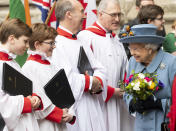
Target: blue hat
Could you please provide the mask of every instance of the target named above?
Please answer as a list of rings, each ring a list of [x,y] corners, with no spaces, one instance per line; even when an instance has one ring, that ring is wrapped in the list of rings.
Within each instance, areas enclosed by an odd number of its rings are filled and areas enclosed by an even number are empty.
[[[138,25],[133,26],[132,25],[131,30],[129,26],[124,26],[124,27],[120,32],[121,37],[120,42],[125,43],[147,43],[158,44],[162,44],[164,40],[164,37],[156,35],[157,27],[152,24],[140,24]]]

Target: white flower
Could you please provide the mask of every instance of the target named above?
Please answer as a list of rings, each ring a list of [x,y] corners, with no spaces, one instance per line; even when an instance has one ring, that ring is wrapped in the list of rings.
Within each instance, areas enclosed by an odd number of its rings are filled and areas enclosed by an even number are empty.
[[[139,85],[140,87],[140,82],[139,82],[135,83],[135,84],[133,88],[133,90],[138,90],[139,91],[140,90]]]
[[[134,83],[132,81],[131,86],[134,86]]]
[[[139,73],[138,76],[139,78],[144,79],[145,77],[145,75],[141,73]]]
[[[143,80],[145,81],[143,82],[148,83],[146,79]]]
[[[148,83],[150,87],[152,83],[152,82],[153,81],[149,81]]]

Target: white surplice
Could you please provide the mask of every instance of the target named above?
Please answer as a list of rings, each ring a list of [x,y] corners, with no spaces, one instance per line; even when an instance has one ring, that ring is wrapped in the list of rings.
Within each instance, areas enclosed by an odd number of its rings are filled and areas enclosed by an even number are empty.
[[[77,36],[83,41],[91,48],[96,59],[97,58],[101,63],[101,64],[105,66],[107,71],[107,78],[108,80],[107,85],[114,88],[119,88],[118,84],[119,80],[123,80],[124,76],[124,71],[126,70],[127,64],[127,59],[125,51],[117,36],[114,37],[111,33],[106,33],[105,29],[99,24],[98,25],[102,28],[100,30],[97,26],[93,26],[89,27],[94,29],[94,28],[98,29],[98,33],[102,29],[103,29],[105,34],[102,36],[89,30],[85,30],[80,32]],[[107,126],[107,127],[106,131],[132,131],[134,124],[134,118],[130,115],[124,102],[122,99],[113,96],[102,106],[105,112],[104,115]]]
[[[24,113],[22,114],[24,103],[24,98],[22,95],[12,96],[9,95],[2,90],[2,88],[0,88],[0,112],[6,124],[5,127],[3,131],[39,131],[39,129],[37,121],[33,113]],[[14,60],[6,61],[0,60],[0,79],[2,80],[3,63],[5,62],[23,74],[20,67]],[[16,56],[13,54],[9,53],[9,51],[1,48],[0,51],[1,52],[3,52],[9,55],[9,58],[13,58],[12,59]],[[2,81],[0,81],[0,87],[2,87]]]
[[[75,40],[67,38],[66,37],[62,35],[58,35],[56,38],[56,47],[53,52],[52,58],[52,62],[57,66],[61,64],[61,63],[64,65],[62,65],[64,69],[67,68],[66,71],[68,77],[72,77],[69,80],[75,99],[76,100],[74,106],[76,117],[76,121],[74,125],[70,127],[69,125],[67,130],[72,131],[106,131],[105,123],[104,123],[102,110],[101,107],[98,97],[103,96],[105,99],[106,95],[106,88],[103,87],[103,93],[102,93],[98,95],[92,95],[88,92],[84,92],[85,84],[85,77],[84,75],[79,73],[79,71],[77,67],[79,54],[80,46],[83,46],[87,56],[90,62],[92,67],[94,70],[94,76],[97,76],[102,79],[104,86],[106,82],[105,78],[106,72],[104,67],[97,61],[95,59],[91,51],[87,46],[82,44],[82,43],[79,39]],[[68,30],[60,26],[58,27],[70,34],[72,33],[68,31]],[[90,86],[91,88],[92,82],[92,75],[91,78],[89,87]]]
[[[39,127],[41,131],[67,131],[66,125],[64,124],[59,124],[55,122],[49,121],[51,120],[46,120],[45,117],[46,117],[52,112],[55,107],[49,99],[45,94],[44,88],[43,88],[47,83],[59,70],[55,70],[57,69],[51,64],[43,64],[33,60],[27,60],[25,64],[23,65],[22,69],[26,76],[28,76],[33,82],[33,86],[35,91],[38,93],[42,100],[44,108],[42,111],[36,111],[35,114],[36,118],[38,119]],[[34,51],[28,51],[28,54],[36,55],[36,54],[41,56],[43,60],[48,60],[49,58],[43,53],[38,52]]]

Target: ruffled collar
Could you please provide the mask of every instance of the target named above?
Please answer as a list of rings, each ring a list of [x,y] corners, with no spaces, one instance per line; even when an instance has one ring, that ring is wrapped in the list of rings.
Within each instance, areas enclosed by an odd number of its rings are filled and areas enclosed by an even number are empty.
[[[0,58],[1,60],[5,60],[9,61],[15,59],[16,57],[16,55],[12,53],[8,52],[10,51],[1,47],[0,48]]]
[[[37,51],[33,51],[29,50],[26,52],[30,55],[29,56],[27,60],[32,60],[38,62],[42,64],[50,65],[50,60],[51,58],[46,56],[46,54],[42,52]]]

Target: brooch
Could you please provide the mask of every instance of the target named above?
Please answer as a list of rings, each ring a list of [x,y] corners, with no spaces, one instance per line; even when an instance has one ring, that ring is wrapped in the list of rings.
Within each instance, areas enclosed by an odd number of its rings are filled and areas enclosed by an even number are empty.
[[[165,69],[166,65],[163,63],[160,64],[160,68],[161,70]]]

